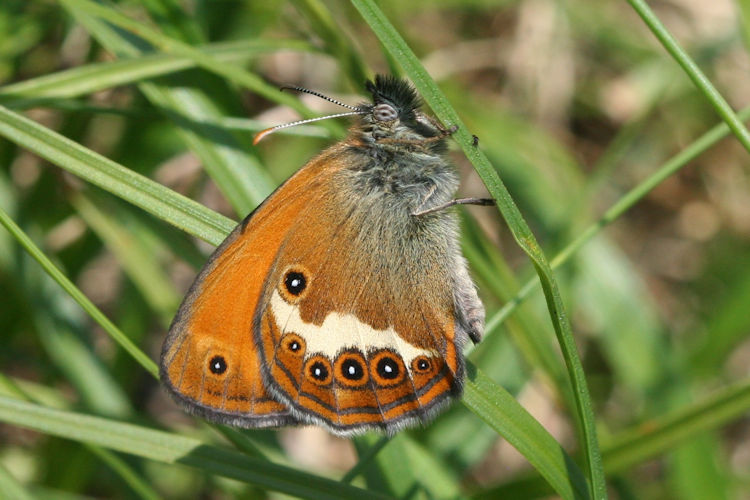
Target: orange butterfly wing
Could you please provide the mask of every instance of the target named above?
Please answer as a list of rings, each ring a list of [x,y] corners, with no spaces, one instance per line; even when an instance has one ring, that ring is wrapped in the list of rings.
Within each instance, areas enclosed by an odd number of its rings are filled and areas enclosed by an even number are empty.
[[[319,175],[325,163],[312,161],[292,177],[241,223],[214,252],[190,288],[173,321],[162,349],[160,368],[161,377],[171,395],[189,411],[210,420],[243,427],[267,427],[298,423],[286,406],[273,398],[263,384],[262,371],[253,333],[253,319],[264,284],[266,276],[285,237],[284,228],[291,226],[309,209],[309,191],[320,185]]]
[[[191,412],[217,422],[246,427],[271,427],[305,422],[322,424],[336,434],[352,434],[371,428],[394,432],[414,422],[429,420],[450,398],[460,394],[464,368],[456,332],[452,277],[453,253],[447,251],[445,236],[426,233],[418,255],[405,255],[410,251],[399,244],[391,219],[371,215],[386,210],[352,190],[346,143],[329,149],[294,175],[238,226],[216,250],[198,276],[175,317],[162,350],[160,373],[170,393]],[[444,211],[427,217],[453,217]],[[401,229],[411,234],[417,226]],[[401,218],[411,224],[410,214]]]

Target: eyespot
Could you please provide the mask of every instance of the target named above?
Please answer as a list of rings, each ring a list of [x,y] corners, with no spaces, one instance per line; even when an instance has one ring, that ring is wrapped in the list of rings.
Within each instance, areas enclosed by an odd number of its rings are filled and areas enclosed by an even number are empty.
[[[317,385],[324,386],[330,384],[332,377],[332,371],[330,363],[327,358],[317,355],[308,360],[305,365],[305,374],[308,380]]]
[[[217,375],[221,375],[225,373],[228,367],[226,362],[223,356],[217,355],[212,357],[209,361],[209,369],[213,374]]]
[[[290,303],[297,303],[305,294],[309,285],[309,274],[306,269],[301,266],[292,266],[283,273],[279,289],[280,293],[284,300]]]
[[[342,364],[342,373],[344,377],[350,380],[360,380],[364,375],[364,370],[362,366],[358,361],[350,359],[346,359]]]
[[[286,274],[285,277],[284,284],[288,292],[293,295],[296,296],[300,295],[306,287],[306,279],[303,273],[292,271]]]
[[[389,104],[382,103],[375,106],[373,110],[373,117],[378,121],[387,122],[396,120],[398,118],[398,114],[395,108]]]
[[[419,373],[425,373],[429,372],[432,368],[432,363],[430,359],[424,356],[417,356],[412,362],[412,371]]]
[[[303,338],[298,335],[294,333],[288,333],[283,335],[280,342],[282,349],[286,352],[294,356],[299,357],[303,357],[306,349],[306,344]]]
[[[400,357],[392,351],[386,350],[381,350],[371,357],[370,362],[371,372],[374,379],[377,384],[383,386],[392,386],[400,384],[404,379],[406,370]]]
[[[399,376],[399,366],[397,362],[393,359],[389,357],[383,357],[378,361],[376,369],[380,377],[389,380],[393,380]]]
[[[341,353],[335,360],[334,366],[337,382],[345,386],[360,386],[366,384],[369,380],[366,362],[363,355],[358,350],[351,350]]]

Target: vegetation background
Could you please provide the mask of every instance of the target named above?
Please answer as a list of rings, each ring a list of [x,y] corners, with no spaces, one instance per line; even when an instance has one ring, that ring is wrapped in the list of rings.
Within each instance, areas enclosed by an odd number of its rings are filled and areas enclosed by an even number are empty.
[[[596,484],[604,470],[611,498],[750,499],[750,187],[747,133],[724,104],[738,110],[750,100],[750,1],[665,0],[651,3],[572,0],[436,0],[431,2],[306,0],[151,0],[92,3],[85,0],[3,0],[0,9],[0,223],[0,324],[0,498],[276,498],[287,495],[315,498],[470,498],[603,497]],[[533,248],[511,206],[462,210],[464,247],[489,314],[487,338],[468,354],[473,366],[466,397],[428,427],[405,432],[390,440],[374,435],[339,440],[316,428],[242,432],[206,424],[183,413],[160,388],[152,372],[166,328],[186,288],[212,248],[231,227],[237,221],[315,153],[343,135],[346,122],[295,128],[251,146],[253,133],[267,126],[339,110],[316,98],[278,93],[279,84],[298,84],[355,104],[362,100],[364,81],[378,71],[410,75],[443,122],[454,110],[463,123],[453,157],[463,176],[462,195],[484,196],[483,182],[498,173],[554,268],[565,310],[550,316],[532,264],[513,237]],[[588,391],[571,390],[569,374],[582,365]],[[405,52],[380,16],[378,6],[418,57]],[[582,363],[565,347],[569,319]],[[664,25],[685,51],[656,40]],[[447,99],[419,75],[423,65]],[[471,152],[471,133],[490,163]],[[543,261],[536,267],[547,284],[551,276]],[[502,199],[502,189],[489,182],[492,195]],[[598,441],[584,432],[595,424]]]

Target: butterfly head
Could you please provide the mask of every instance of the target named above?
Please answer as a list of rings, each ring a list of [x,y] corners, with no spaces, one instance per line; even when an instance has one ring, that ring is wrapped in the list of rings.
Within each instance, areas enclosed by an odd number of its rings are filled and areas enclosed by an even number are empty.
[[[421,105],[420,99],[414,88],[409,85],[406,81],[389,75],[377,75],[374,81],[366,82],[366,89],[372,94],[373,104],[362,106],[371,109],[372,118],[377,121],[387,123],[398,119],[405,122],[412,121],[416,118],[415,113]]]
[[[438,123],[431,119],[420,110],[421,100],[415,89],[407,81],[388,75],[377,75],[374,80],[366,82],[366,88],[372,95],[372,103],[361,104],[358,108],[366,112],[361,115],[360,124],[354,128],[355,137],[364,143],[370,145],[375,143],[399,145],[408,144],[411,140],[416,144],[423,143],[424,139],[447,136],[446,132]],[[428,142],[430,149],[442,149],[444,145],[442,140]]]
[[[376,75],[375,80],[366,82],[366,88],[372,95],[372,102],[366,102],[356,106],[349,105],[320,93],[302,87],[286,86],[281,88],[295,90],[311,94],[346,108],[351,111],[291,122],[274,126],[261,131],[255,137],[252,144],[256,144],[269,134],[282,129],[342,116],[360,116],[360,122],[352,128],[350,142],[357,146],[382,146],[386,149],[404,150],[409,148],[410,144],[424,151],[442,153],[445,149],[444,139],[454,131],[448,130],[420,110],[421,100],[415,89],[406,81],[390,75]]]

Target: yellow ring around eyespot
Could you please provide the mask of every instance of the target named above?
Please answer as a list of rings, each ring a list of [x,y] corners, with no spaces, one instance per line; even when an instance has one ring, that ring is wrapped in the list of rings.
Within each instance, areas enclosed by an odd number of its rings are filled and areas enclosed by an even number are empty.
[[[280,295],[284,301],[290,304],[296,304],[302,300],[308,293],[312,280],[312,276],[308,269],[304,266],[299,264],[294,264],[286,268],[282,273],[277,287]],[[302,289],[295,294],[293,290],[294,280],[301,277],[302,281]]]

